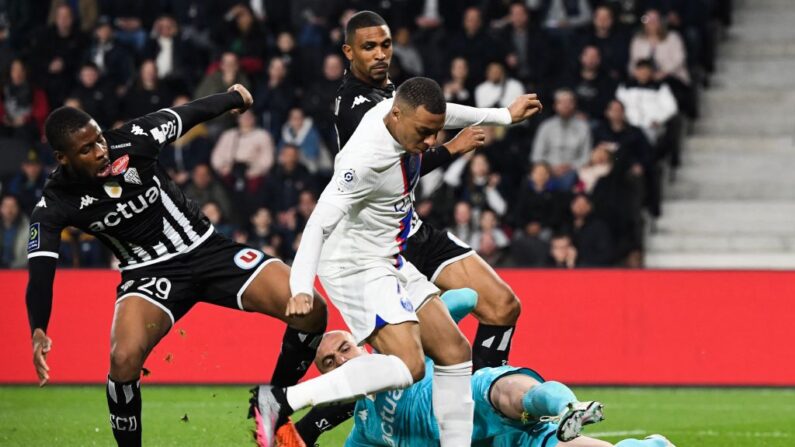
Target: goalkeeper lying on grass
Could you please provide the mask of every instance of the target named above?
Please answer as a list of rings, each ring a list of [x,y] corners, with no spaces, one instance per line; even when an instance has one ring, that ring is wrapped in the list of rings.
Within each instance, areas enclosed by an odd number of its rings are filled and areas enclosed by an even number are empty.
[[[610,447],[611,443],[579,435],[583,426],[601,421],[603,405],[598,402],[579,402],[571,390],[562,383],[544,380],[539,374],[530,369],[506,365],[501,367],[480,369],[472,377],[472,390],[475,407],[472,445],[506,447]],[[357,401],[353,415],[355,421],[353,429],[346,441],[345,447],[386,446],[419,446],[438,445],[439,431],[433,414],[431,395],[432,380],[430,375],[406,389],[383,392]],[[325,373],[358,356],[369,355],[367,351],[357,345],[348,331],[332,331],[325,334],[318,348],[315,363],[321,373]],[[446,292],[442,297],[454,320],[459,321],[475,307],[477,295],[472,289],[459,289]],[[314,443],[315,439],[302,439],[291,423],[282,427],[277,434],[277,447],[301,447]],[[674,447],[667,439],[659,435],[652,435],[644,440],[629,439],[618,442],[615,447]],[[425,371],[433,371],[432,364]]]

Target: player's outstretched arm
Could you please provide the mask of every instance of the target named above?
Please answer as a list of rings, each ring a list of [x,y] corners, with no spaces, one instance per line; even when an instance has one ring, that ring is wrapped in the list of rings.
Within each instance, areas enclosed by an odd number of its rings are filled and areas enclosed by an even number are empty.
[[[243,86],[239,84],[235,84],[228,89],[226,93],[222,93],[206,96],[176,107],[170,108],[180,117],[181,123],[181,131],[177,138],[196,125],[214,118],[227,112],[241,113],[249,108],[253,103],[253,99],[251,93]]]
[[[543,110],[543,107],[536,94],[524,94],[516,98],[508,107],[512,119],[512,123],[516,123],[524,121],[535,115]]]
[[[485,140],[485,131],[480,126],[472,126],[463,129],[451,140],[441,146],[435,147],[430,149],[423,154],[420,175],[423,176],[441,166],[452,160],[454,155],[461,155],[483,147]]]
[[[540,112],[543,108],[541,103],[536,94],[524,94],[516,98],[508,108],[477,108],[449,103],[447,104],[446,117],[444,127],[446,129],[454,129],[478,125],[499,126],[514,124],[523,121]]]
[[[34,257],[29,260],[29,280],[26,295],[26,303],[32,335],[33,355],[33,361],[39,380],[39,386],[45,386],[49,379],[49,368],[46,361],[47,354],[51,351],[52,340],[45,334],[51,314],[52,304],[52,288],[56,265],[56,259],[49,257]]]

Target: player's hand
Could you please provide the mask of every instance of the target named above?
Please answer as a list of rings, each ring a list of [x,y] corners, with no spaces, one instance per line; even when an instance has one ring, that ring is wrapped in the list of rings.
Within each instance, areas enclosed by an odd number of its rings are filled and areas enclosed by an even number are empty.
[[[478,126],[471,126],[463,129],[451,140],[444,145],[452,155],[457,155],[464,154],[483,147],[485,143],[485,132],[483,128]]]
[[[307,315],[311,312],[313,305],[313,298],[310,294],[300,293],[289,299],[287,306],[286,313],[286,317],[295,316],[303,316]]]
[[[231,111],[234,114],[240,114],[246,111],[253,103],[253,98],[251,94],[246,87],[240,84],[235,84],[228,88],[228,92],[236,91],[242,96],[244,103],[244,107],[242,108],[235,109]]]
[[[512,118],[512,123],[517,123],[525,120],[538,113],[544,109],[536,94],[524,94],[515,99],[508,108]]]
[[[32,338],[33,350],[33,361],[39,380],[39,386],[42,387],[49,381],[49,368],[46,362],[46,357],[52,346],[52,340],[46,335],[44,331],[40,329],[36,329],[33,334]]]

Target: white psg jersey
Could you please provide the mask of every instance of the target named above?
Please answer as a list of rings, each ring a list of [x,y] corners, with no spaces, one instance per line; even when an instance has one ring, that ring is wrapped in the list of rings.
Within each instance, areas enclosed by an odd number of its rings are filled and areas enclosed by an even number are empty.
[[[392,137],[383,121],[392,106],[393,99],[386,99],[365,114],[357,129],[335,159],[334,176],[318,200],[340,208],[345,214],[325,243],[322,251],[319,273],[327,272],[326,266],[337,265],[364,267],[387,262],[399,268],[401,261],[399,256],[411,229],[413,191],[418,181],[422,156],[418,154],[410,154]]]

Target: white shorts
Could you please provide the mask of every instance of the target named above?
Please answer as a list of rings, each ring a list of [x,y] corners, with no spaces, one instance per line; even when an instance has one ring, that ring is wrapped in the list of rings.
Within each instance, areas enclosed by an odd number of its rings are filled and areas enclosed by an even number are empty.
[[[363,270],[353,271],[349,269],[339,269],[335,274],[319,274],[318,276],[329,298],[341,314],[357,343],[362,344],[377,329],[387,324],[397,324],[409,321],[417,321],[416,312],[432,296],[439,293],[439,289],[434,285],[411,264],[405,261],[399,269],[392,266],[379,266]]]

